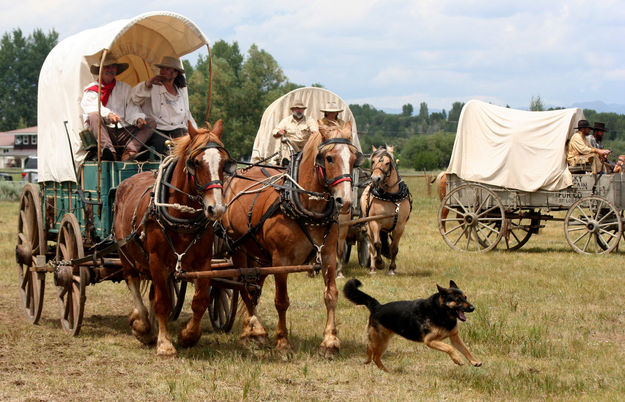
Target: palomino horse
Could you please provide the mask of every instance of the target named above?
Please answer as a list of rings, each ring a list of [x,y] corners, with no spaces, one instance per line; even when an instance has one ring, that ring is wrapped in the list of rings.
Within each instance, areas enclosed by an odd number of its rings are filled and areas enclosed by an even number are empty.
[[[143,343],[151,344],[156,340],[156,353],[160,356],[172,356],[176,354],[167,327],[171,306],[168,280],[173,271],[183,271],[189,269],[205,271],[211,268],[213,233],[211,222],[221,217],[225,210],[222,190],[223,172],[237,169],[220,140],[223,128],[220,119],[212,129],[195,129],[189,123],[189,135],[175,139],[173,154],[163,161],[158,178],[150,171],[135,175],[122,182],[117,190],[114,211],[114,227],[116,240],[130,240],[119,250],[126,280],[133,296],[135,307],[129,318],[133,334]],[[196,290],[192,303],[193,317],[179,333],[179,345],[184,346],[193,346],[201,336],[200,321],[209,303],[209,279],[198,279],[195,285]],[[143,303],[139,285],[139,277],[152,279],[152,288],[150,292],[150,314]],[[156,324],[153,311],[158,321],[158,338],[155,334]]]
[[[365,189],[360,200],[362,213],[365,217],[379,215],[391,215],[393,216],[377,220],[373,220],[366,223],[371,258],[370,273],[375,273],[377,269],[383,269],[385,265],[381,255],[391,259],[388,273],[393,276],[396,271],[396,258],[399,247],[399,243],[412,208],[411,204],[410,193],[407,186],[400,176],[393,155],[394,147],[381,147],[377,149],[372,146],[371,165],[372,169],[371,182]],[[389,249],[388,238],[389,232],[392,240]]]
[[[301,265],[315,258],[322,265],[325,284],[324,299],[327,311],[327,319],[319,352],[328,357],[337,353],[340,345],[335,322],[335,311],[338,295],[335,280],[337,237],[337,218],[339,210],[348,211],[351,205],[352,168],[362,162],[363,157],[351,143],[351,126],[348,122],[344,128],[321,126],[319,131],[311,134],[301,153],[293,162],[293,172],[290,177],[274,169],[263,167],[254,167],[227,182],[225,191],[228,207],[222,219],[222,223],[232,244],[232,261],[236,267]],[[287,287],[287,273],[275,274],[275,304],[278,314],[278,322],[276,330],[276,350],[282,353],[290,352],[291,347],[287,337],[286,312],[289,306]],[[267,342],[268,335],[260,320],[256,308],[260,287],[255,294],[245,291],[241,293],[247,308],[243,323],[241,339]],[[257,283],[261,287],[266,276],[260,269]]]

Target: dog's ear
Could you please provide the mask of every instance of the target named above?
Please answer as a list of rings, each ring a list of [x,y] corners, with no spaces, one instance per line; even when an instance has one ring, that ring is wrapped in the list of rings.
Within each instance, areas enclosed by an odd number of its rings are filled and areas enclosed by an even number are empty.
[[[447,293],[447,290],[446,289],[442,287],[437,284],[438,285],[436,285],[439,292],[439,293],[443,294]]]
[[[454,281],[452,280],[450,280],[450,288],[454,288],[458,289],[458,287]]]

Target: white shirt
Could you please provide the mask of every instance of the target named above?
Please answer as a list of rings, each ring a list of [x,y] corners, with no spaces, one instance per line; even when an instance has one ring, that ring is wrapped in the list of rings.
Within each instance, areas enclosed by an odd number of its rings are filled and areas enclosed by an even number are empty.
[[[131,102],[140,106],[145,113],[155,119],[157,125],[157,129],[169,131],[179,128],[187,129],[187,121],[191,121],[193,126],[198,127],[189,110],[188,99],[186,96],[186,92],[177,87],[177,94],[172,96],[163,85],[152,85],[151,89],[146,86],[145,82],[141,82],[132,89],[131,96]]]
[[[120,124],[123,126],[136,125],[136,121],[140,118],[145,119],[146,115],[141,110],[141,109],[130,101],[131,87],[127,84],[117,80],[115,86],[108,99],[107,106],[101,105],[100,114],[105,119],[111,112],[119,116],[123,119]],[[81,107],[83,111],[83,122],[87,122],[89,113],[98,112],[98,95],[97,91],[87,90],[85,89],[95,85],[97,86],[99,82],[95,81],[85,87],[81,103]]]

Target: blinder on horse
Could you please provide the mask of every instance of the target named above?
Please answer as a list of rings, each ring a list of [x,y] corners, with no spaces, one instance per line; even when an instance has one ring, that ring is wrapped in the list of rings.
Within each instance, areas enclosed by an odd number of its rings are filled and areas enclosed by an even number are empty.
[[[223,182],[219,179],[211,181],[205,184],[201,184],[197,178],[194,164],[195,158],[197,155],[203,152],[207,149],[217,149],[222,150],[227,154],[228,158],[225,163],[223,169],[224,174],[230,176],[234,175],[236,173],[237,165],[236,161],[232,159],[227,150],[220,144],[216,142],[208,142],[202,147],[195,150],[194,151],[193,155],[189,154],[186,163],[186,169],[192,180],[197,191],[200,193],[216,188],[223,189]]]
[[[322,149],[326,146],[334,144],[345,144],[355,148],[349,139],[343,138],[333,138],[321,143],[318,147],[318,152],[315,161],[315,165],[319,178],[324,181],[324,182],[327,187],[331,187],[344,181],[348,181],[352,182],[352,174],[345,174],[337,176],[331,179],[328,179],[326,174],[324,156]],[[364,155],[360,151],[355,151],[356,159],[353,166],[355,168],[359,167],[364,163],[365,159]]]
[[[395,162],[392,155],[384,148],[380,148],[371,156],[371,160],[377,157],[381,157],[372,167],[372,172],[376,170],[380,170],[383,174],[385,178],[389,177],[392,172],[396,167]],[[388,170],[384,170],[383,168],[378,166],[382,162],[382,158],[386,156],[390,159],[391,165]]]

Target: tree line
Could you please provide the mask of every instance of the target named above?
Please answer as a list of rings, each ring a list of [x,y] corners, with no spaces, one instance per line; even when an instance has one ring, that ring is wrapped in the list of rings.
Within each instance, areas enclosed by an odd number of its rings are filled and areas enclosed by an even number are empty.
[[[229,43],[220,39],[212,45],[212,81],[210,123],[222,118],[227,133],[223,138],[226,146],[236,159],[249,156],[263,112],[274,100],[292,90],[304,86],[289,81],[276,60],[267,52],[253,44],[244,55],[236,41]],[[443,169],[448,165],[453,147],[458,121],[464,102],[454,102],[448,111],[430,112],[426,102],[421,102],[417,112],[412,104],[403,104],[401,114],[387,113],[368,104],[349,106],[357,122],[361,144],[366,154],[373,145],[394,145],[401,167],[419,170]],[[32,34],[25,36],[19,28],[3,35],[0,44],[0,132],[37,125],[37,91],[38,75],[46,56],[58,42],[58,33],[53,30],[47,33],[35,28]],[[200,123],[204,121],[207,107],[210,72],[208,56],[199,56],[194,65],[183,59],[188,83],[190,108],[195,120]],[[604,122],[609,129],[604,138],[606,147],[612,149],[615,155],[625,154],[625,115],[613,113],[598,113],[593,110],[584,109],[584,114],[591,124],[597,121]],[[528,110],[544,110],[542,99],[532,97]],[[323,86],[313,82],[312,86]]]

